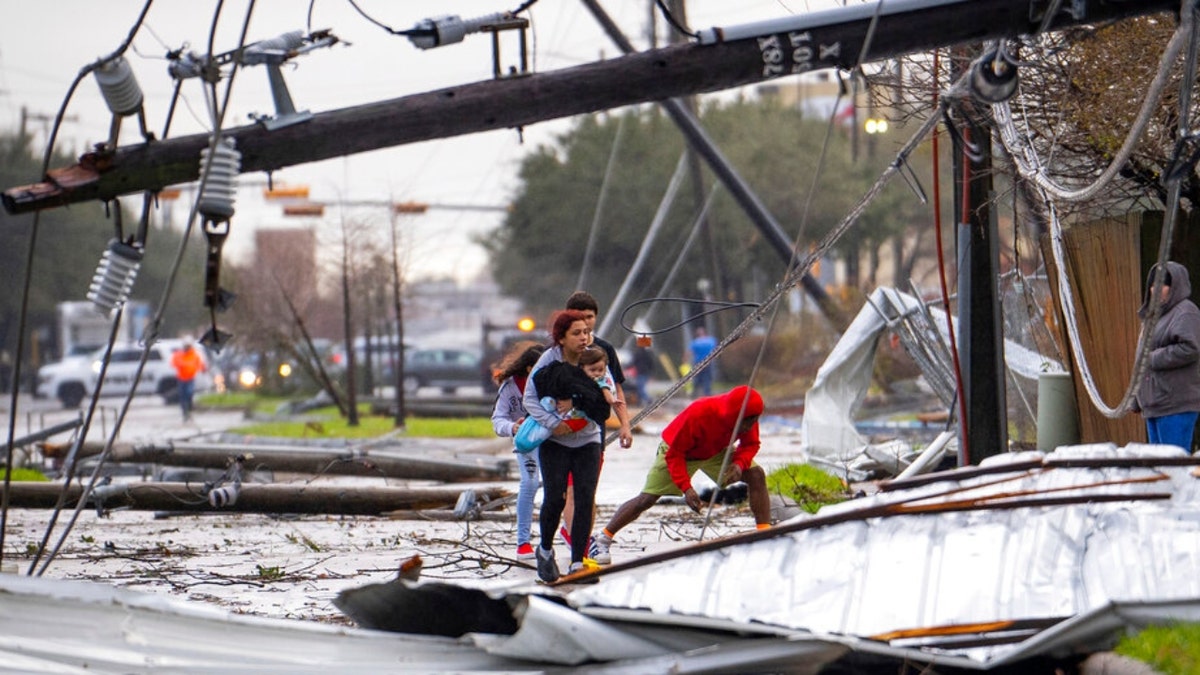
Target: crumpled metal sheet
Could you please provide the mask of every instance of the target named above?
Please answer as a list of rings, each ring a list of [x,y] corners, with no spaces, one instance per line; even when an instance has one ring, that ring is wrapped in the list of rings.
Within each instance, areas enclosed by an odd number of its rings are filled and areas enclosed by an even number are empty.
[[[938,633],[928,629],[979,623],[994,625],[975,633],[1008,636],[1009,644],[977,645],[978,640],[929,639],[922,648],[980,665],[1006,658],[1048,626],[1114,603],[1200,600],[1200,483],[1191,473],[1188,456],[1176,447],[1133,444],[1119,449],[1110,444],[1064,447],[1052,453],[1014,453],[992,458],[975,471],[944,472],[927,483],[825,508],[818,515],[849,515],[848,522],[801,530],[766,540],[699,553],[606,576],[600,584],[571,592],[568,600],[584,613],[603,608],[646,611],[660,617],[701,617],[801,631],[866,638],[906,631],[895,638],[897,645],[923,644],[912,637]],[[854,512],[889,503],[901,511],[928,507],[931,511],[854,520]],[[993,622],[1019,621],[1007,631]],[[1140,458],[1150,466],[1123,466]]]
[[[529,596],[518,636],[471,634],[458,639],[347,628],[305,621],[269,619],[225,612],[206,605],[94,583],[0,574],[0,673],[223,673],[227,674],[412,673],[599,673],[621,675],[668,672],[701,674],[767,672],[816,675],[825,664],[838,658],[848,649],[835,641],[809,640],[769,634],[746,636],[717,623],[649,627],[592,619],[541,597]]]
[[[864,456],[869,441],[856,430],[853,419],[870,386],[878,337],[888,329],[887,322],[874,307],[888,307],[916,313],[922,305],[916,297],[890,288],[879,288],[874,291],[823,363],[805,398],[805,412],[801,424],[801,444],[810,461],[850,472],[856,480],[863,480],[874,461]],[[1037,379],[1042,372],[1062,372],[1062,365],[1006,338],[1004,345],[1005,362],[1009,371],[1028,379]],[[931,305],[928,309],[934,325],[944,344],[949,344],[945,311]],[[885,453],[895,455],[897,450],[889,448]]]

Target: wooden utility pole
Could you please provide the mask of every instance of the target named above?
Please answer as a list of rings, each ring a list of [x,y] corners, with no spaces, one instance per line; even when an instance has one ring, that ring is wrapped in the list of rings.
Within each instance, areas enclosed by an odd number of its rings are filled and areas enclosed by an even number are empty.
[[[400,487],[386,486],[354,487],[339,485],[242,484],[235,502],[214,508],[198,486],[184,483],[146,482],[103,486],[92,491],[89,501],[99,511],[123,509],[180,512],[288,513],[379,516],[394,511],[453,507],[463,491],[459,488],[439,487]],[[55,509],[62,493],[72,503],[79,502],[85,487],[77,484],[66,486],[52,483],[13,482],[3,491],[13,508]],[[491,501],[505,497],[508,492],[498,486],[473,488],[481,500]]]
[[[389,217],[389,224],[391,251],[392,294],[396,329],[396,350],[394,378],[396,411],[394,417],[394,428],[404,428],[406,424],[407,411],[404,387],[406,353],[404,343],[405,335],[403,313],[402,278],[399,260],[399,244],[397,234],[397,214],[394,208]]]
[[[725,267],[717,241],[715,228],[709,216],[702,210],[706,199],[706,192],[703,180],[702,159],[694,149],[689,149],[688,166],[691,179],[692,199],[692,212],[701,214],[699,226],[706,247],[714,297],[722,301],[729,300],[725,288],[723,271]],[[720,337],[725,335],[727,331],[724,321],[727,313],[720,312],[705,317],[706,328],[709,334]],[[688,21],[685,0],[669,0],[668,5],[672,15],[678,23],[684,26],[690,25]],[[696,96],[689,96],[685,100],[688,111],[694,117],[699,118],[699,106]],[[686,43],[686,37],[670,25],[670,44]],[[816,288],[823,292],[818,283]],[[685,331],[685,335],[690,335],[690,331]],[[651,5],[656,4],[651,0]]]
[[[32,135],[28,133],[28,123],[32,121],[42,123],[46,137],[49,138],[49,124],[54,122],[56,116],[49,114],[32,112],[25,106],[21,106],[20,111],[18,138],[23,141],[28,139]],[[63,121],[78,122],[78,116],[76,115],[63,116]]]
[[[356,373],[357,365],[355,337],[352,318],[350,261],[349,249],[351,244],[349,232],[344,213],[341,219],[342,240],[341,285],[343,308],[343,324],[344,342],[347,346],[346,354],[347,368],[346,374],[347,398],[347,425],[356,428],[360,423],[357,406],[358,401]],[[365,351],[369,352],[370,348],[369,342],[365,347]]]
[[[1007,406],[1002,324],[998,288],[998,234],[992,202],[994,198],[990,134],[987,129],[968,123],[963,132],[965,142],[974,144],[978,154],[971,158],[963,148],[955,148],[956,194],[960,196],[958,239],[959,282],[958,307],[961,362],[964,376],[964,398],[966,417],[960,425],[961,449],[960,465],[977,464],[985,458],[1007,452]]]
[[[281,472],[320,475],[337,475],[448,482],[502,481],[511,477],[512,461],[505,459],[496,460],[441,458],[426,450],[407,450],[383,447],[367,450],[352,448],[318,448],[301,446],[173,441],[159,444],[113,443],[107,461],[114,463],[156,464],[175,467],[223,469],[229,466],[231,458],[241,455],[247,457],[246,466],[254,471]],[[82,444],[77,451],[78,458],[97,456],[105,450],[106,442],[88,442]],[[71,444],[45,444],[44,455],[57,459],[64,458],[71,449]]]

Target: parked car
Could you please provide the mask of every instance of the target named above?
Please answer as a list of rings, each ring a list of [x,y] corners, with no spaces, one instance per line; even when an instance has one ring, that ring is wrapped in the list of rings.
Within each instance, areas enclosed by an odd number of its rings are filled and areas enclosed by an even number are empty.
[[[483,388],[485,394],[493,394],[499,389],[492,377],[491,369],[498,364],[514,345],[523,342],[536,342],[544,344],[549,343],[549,337],[545,330],[529,330],[517,328],[493,328],[486,332],[483,344],[485,351],[483,361],[484,366],[487,371],[484,376]]]
[[[261,391],[272,394],[310,393],[321,386],[309,372],[316,370],[316,364],[312,362],[312,352],[305,343],[285,347],[279,346],[260,349],[248,349],[238,344],[224,349],[214,359],[217,391]],[[312,347],[328,374],[335,375],[341,371],[330,358],[332,342],[328,340],[313,339]]]
[[[482,362],[478,353],[464,349],[436,348],[432,349],[419,349],[406,353],[404,380],[404,390],[409,393],[414,393],[422,387],[440,387],[445,393],[454,394],[458,388],[482,386],[488,377],[487,369]]]
[[[42,367],[38,372],[37,396],[58,398],[67,409],[76,407],[96,390],[105,351],[101,348],[87,357],[70,357],[59,362]],[[146,363],[136,389],[137,394],[161,395],[167,403],[175,401],[177,381],[171,362],[172,353],[183,346],[182,340],[163,340],[155,343],[148,354]],[[122,344],[114,346],[109,358],[103,386],[100,390],[102,396],[124,396],[131,390],[144,347],[136,344]],[[197,392],[211,390],[212,376],[206,372],[196,376]],[[203,348],[200,348],[201,357],[208,361]]]
[[[394,336],[373,336],[370,342],[369,357],[376,382],[392,383],[399,352],[398,343]],[[343,373],[349,361],[345,345],[341,344],[328,350],[328,367],[335,373]],[[365,368],[368,358],[367,339],[358,336],[354,342],[356,368],[361,369]],[[411,344],[405,343],[405,351],[409,352],[415,348]]]

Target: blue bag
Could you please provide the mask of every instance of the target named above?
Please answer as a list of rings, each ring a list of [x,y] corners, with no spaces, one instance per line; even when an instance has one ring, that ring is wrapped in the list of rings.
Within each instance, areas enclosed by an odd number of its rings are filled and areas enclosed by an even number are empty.
[[[552,430],[544,426],[531,416],[527,416],[519,428],[514,438],[515,449],[519,453],[528,453],[540,446],[540,444],[552,435]],[[556,412],[555,399],[548,396],[540,399],[540,405],[549,412]]]

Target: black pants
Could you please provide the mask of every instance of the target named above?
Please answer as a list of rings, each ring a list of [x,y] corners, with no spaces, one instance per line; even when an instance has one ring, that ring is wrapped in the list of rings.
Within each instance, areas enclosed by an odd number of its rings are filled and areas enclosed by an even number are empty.
[[[564,508],[568,476],[573,476],[574,496],[574,511],[571,527],[571,562],[581,562],[586,555],[600,467],[601,445],[597,443],[590,443],[577,448],[565,447],[550,439],[543,442],[539,450],[543,488],[543,501],[539,519],[541,546],[546,549],[551,549]]]

